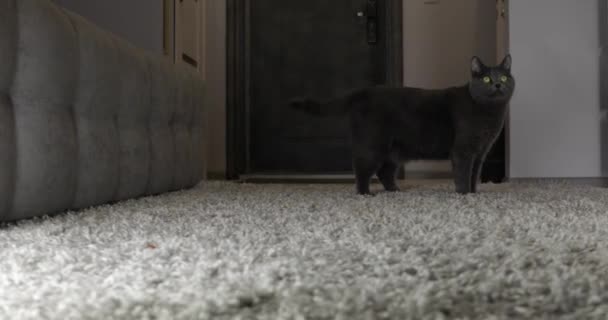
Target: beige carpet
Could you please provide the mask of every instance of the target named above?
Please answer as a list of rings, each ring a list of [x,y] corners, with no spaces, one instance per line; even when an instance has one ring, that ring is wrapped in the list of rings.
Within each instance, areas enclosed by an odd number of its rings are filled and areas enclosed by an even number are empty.
[[[212,182],[187,191],[0,227],[0,319],[604,319],[608,318],[608,189],[572,185],[558,182],[482,186],[480,195],[458,196],[449,184],[413,184],[400,193],[381,193],[374,197],[355,196],[352,185],[261,185]]]

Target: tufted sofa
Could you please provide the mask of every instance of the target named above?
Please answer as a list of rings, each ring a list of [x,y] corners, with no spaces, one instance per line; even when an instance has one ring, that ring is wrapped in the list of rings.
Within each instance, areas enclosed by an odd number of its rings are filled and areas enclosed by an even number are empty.
[[[74,210],[117,201],[192,187],[205,178],[205,121],[203,103],[203,83],[193,71],[176,67],[161,57],[153,56],[98,28],[81,17],[60,8],[48,0],[0,0],[0,222],[16,220],[70,210]]]

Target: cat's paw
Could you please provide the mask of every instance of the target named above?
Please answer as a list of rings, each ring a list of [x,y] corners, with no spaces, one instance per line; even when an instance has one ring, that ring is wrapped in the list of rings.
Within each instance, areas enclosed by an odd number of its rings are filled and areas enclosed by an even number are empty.
[[[373,197],[376,195],[370,192],[361,193],[363,192],[357,192],[358,197],[359,196],[366,197]]]
[[[385,191],[388,192],[394,193],[395,192],[399,192],[401,191],[400,188],[395,186],[396,187],[393,187],[385,188]]]
[[[457,193],[461,195],[467,195],[473,193],[470,190],[456,189],[456,193]]]

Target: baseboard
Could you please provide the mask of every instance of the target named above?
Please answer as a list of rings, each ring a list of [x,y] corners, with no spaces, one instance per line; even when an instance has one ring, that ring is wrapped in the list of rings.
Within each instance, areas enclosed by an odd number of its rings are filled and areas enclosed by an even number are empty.
[[[570,183],[582,185],[587,185],[601,187],[608,187],[608,177],[588,178],[574,178],[569,177],[565,178],[509,178],[506,182],[515,183],[519,183],[542,182],[549,182],[556,181],[562,182],[564,181]]]
[[[251,183],[350,183],[354,182],[355,178],[354,174],[350,173],[346,173],[342,174],[247,174],[239,176],[239,181]],[[452,174],[449,172],[434,171],[430,172],[405,172],[405,179],[399,179],[402,180],[418,180],[422,179],[427,180],[440,180],[450,178]],[[376,177],[372,179],[373,183],[378,181]]]
[[[207,172],[207,180],[226,180],[226,173],[222,172]]]
[[[239,181],[250,183],[351,183],[355,181],[354,174],[246,174],[240,176]],[[608,187],[608,177],[590,178],[573,178],[509,178],[505,179],[504,183],[522,183],[541,182],[564,181],[575,184],[586,185],[601,187]],[[406,172],[405,179],[399,180],[448,180],[452,179],[451,172],[432,171],[426,172]],[[226,174],[223,172],[207,172],[207,180],[226,180]],[[374,176],[373,181],[378,182]]]

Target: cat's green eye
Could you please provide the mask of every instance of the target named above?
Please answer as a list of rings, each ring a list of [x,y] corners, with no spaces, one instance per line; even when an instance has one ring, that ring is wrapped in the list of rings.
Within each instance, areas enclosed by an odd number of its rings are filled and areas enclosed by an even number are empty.
[[[503,75],[502,77],[501,75],[501,79],[500,77],[501,82],[507,82],[508,78],[509,77]]]
[[[490,77],[486,76],[487,77],[483,77],[483,82],[487,84],[491,82],[491,81]]]

